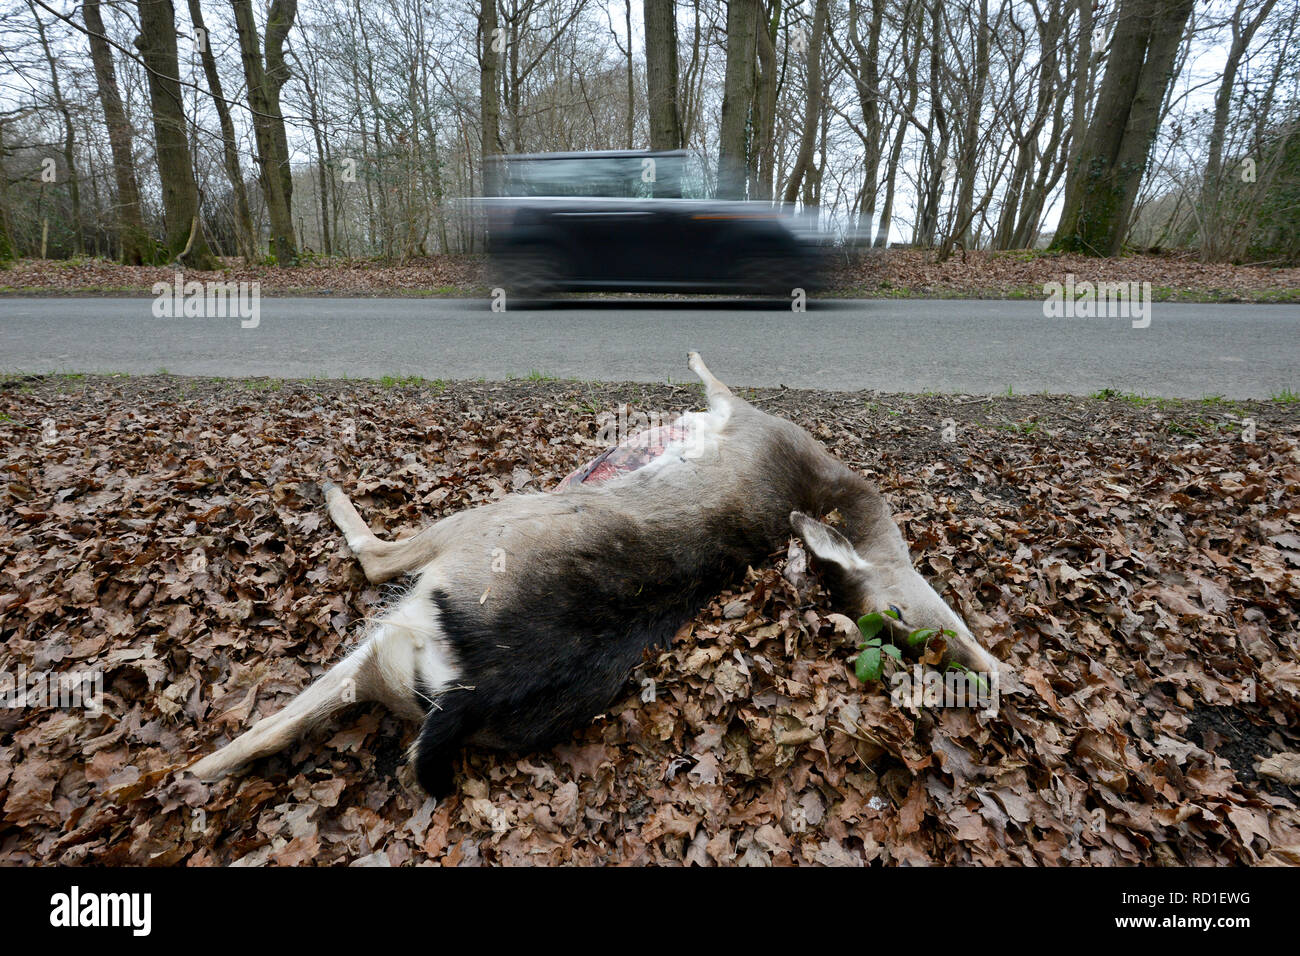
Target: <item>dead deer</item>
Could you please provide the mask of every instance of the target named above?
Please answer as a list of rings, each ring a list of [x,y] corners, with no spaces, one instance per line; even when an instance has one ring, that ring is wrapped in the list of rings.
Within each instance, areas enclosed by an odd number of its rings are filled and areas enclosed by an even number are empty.
[[[685,414],[673,424],[670,447],[647,464],[594,485],[568,482],[552,493],[519,493],[443,519],[411,537],[389,542],[375,536],[337,485],[325,486],[327,509],[372,583],[407,574],[416,576],[405,596],[379,617],[353,651],[283,709],[189,769],[209,782],[288,745],[315,723],[354,701],[380,701],[402,717],[424,721],[411,755],[418,782],[433,796],[450,793],[452,759],[466,743],[521,752],[546,748],[605,710],[650,645],[664,645],[724,585],[798,535],[819,561],[834,602],[852,616],[893,607],[907,628],[949,628],[948,656],[996,684],[998,664],[912,566],[907,547],[882,495],[797,425],[754,408],[714,377],[695,352],[688,364],[704,383],[709,410]],[[817,519],[833,512],[842,517],[842,533]]]

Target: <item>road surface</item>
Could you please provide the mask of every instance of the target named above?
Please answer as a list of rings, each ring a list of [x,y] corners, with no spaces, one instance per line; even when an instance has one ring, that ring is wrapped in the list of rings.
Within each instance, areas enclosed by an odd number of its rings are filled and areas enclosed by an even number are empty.
[[[1134,328],[1128,318],[1044,318],[1042,302],[978,300],[874,300],[813,303],[805,314],[749,301],[579,301],[491,312],[486,301],[431,299],[262,298],[257,327],[242,328],[239,318],[155,318],[151,298],[4,298],[0,298],[0,372],[169,372],[182,375],[371,378],[417,375],[430,379],[502,379],[533,374],[596,381],[692,381],[684,355],[696,348],[720,377],[733,385],[899,392],[1089,394],[1103,388],[1171,397],[1267,398],[1284,390],[1300,391],[1300,306],[1154,304],[1147,328]]]

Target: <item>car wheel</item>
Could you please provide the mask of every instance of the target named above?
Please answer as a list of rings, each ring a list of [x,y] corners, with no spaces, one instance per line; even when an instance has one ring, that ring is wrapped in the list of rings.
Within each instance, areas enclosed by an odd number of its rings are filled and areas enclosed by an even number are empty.
[[[504,287],[519,298],[530,298],[543,296],[556,291],[563,276],[560,257],[552,248],[538,245],[525,247],[509,257]]]
[[[771,253],[751,253],[741,258],[736,271],[737,280],[743,293],[768,297],[788,297],[794,286],[789,277],[789,262],[785,257]]]

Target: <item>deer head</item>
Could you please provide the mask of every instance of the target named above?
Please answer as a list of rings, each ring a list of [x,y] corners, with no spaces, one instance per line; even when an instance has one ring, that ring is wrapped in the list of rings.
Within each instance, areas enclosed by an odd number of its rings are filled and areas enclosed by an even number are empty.
[[[947,629],[957,636],[948,640],[948,658],[985,677],[996,687],[999,669],[998,661],[980,645],[962,620],[913,567],[901,535],[890,520],[888,529],[877,529],[870,549],[864,554],[845,535],[826,524],[795,510],[790,517],[793,529],[819,561],[831,591],[841,605],[855,617],[875,611],[895,610],[899,617],[898,633],[906,634],[921,628]]]

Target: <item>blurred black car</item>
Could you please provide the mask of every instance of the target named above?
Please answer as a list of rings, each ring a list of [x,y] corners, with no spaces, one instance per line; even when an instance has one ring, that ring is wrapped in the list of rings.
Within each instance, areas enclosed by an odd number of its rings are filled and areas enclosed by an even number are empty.
[[[494,266],[494,283],[516,297],[534,297],[565,291],[665,291],[754,294],[789,298],[797,287],[811,294],[820,282],[826,250],[815,223],[779,205],[763,202],[720,201],[709,198],[702,162],[689,150],[670,151],[611,151],[500,156],[492,159],[486,175],[489,195],[482,200],[487,216],[488,249]]]

